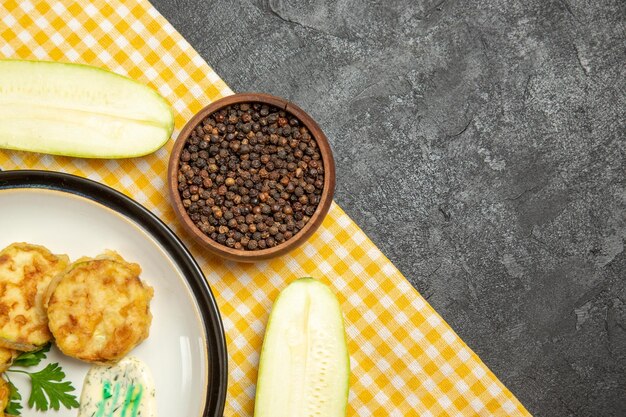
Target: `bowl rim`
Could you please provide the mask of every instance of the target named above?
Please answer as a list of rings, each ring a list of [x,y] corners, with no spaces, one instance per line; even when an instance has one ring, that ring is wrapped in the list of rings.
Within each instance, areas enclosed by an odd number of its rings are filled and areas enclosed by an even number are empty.
[[[226,259],[241,262],[253,262],[277,257],[287,253],[303,244],[320,226],[329,210],[332,203],[336,184],[335,165],[331,147],[328,139],[319,126],[303,109],[285,99],[264,93],[253,93],[247,92],[230,95],[215,101],[201,109],[188,121],[180,132],[171,151],[168,167],[168,186],[170,194],[170,199],[176,215],[183,227],[197,242],[211,253]],[[251,103],[255,102],[272,105],[291,114],[307,127],[319,147],[324,169],[324,185],[320,200],[314,213],[304,227],[290,239],[272,248],[250,251],[230,248],[215,241],[201,231],[192,221],[184,207],[179,193],[177,176],[179,159],[183,148],[189,136],[205,117],[223,108],[234,104]]]

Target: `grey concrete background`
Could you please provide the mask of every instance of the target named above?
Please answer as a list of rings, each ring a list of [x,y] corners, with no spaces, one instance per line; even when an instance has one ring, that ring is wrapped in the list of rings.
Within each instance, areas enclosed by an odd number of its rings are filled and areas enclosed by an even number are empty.
[[[388,1],[324,0],[256,1],[154,0],[156,6],[235,91],[262,91],[289,98],[314,116],[332,141],[339,170],[336,200],[524,404],[536,416],[626,416],[626,162],[626,3],[622,0],[558,0]]]

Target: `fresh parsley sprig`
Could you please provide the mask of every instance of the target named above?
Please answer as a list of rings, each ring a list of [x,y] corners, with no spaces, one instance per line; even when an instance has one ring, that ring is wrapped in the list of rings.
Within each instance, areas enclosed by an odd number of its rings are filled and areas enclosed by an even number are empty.
[[[10,391],[9,396],[9,402],[4,410],[6,414],[17,416],[21,416],[21,409],[23,408],[21,404],[21,400],[22,398],[16,387],[13,383],[9,381],[8,383]]]
[[[50,363],[43,369],[37,372],[31,372],[19,369],[13,369],[14,366],[25,367],[37,366],[45,357],[50,348],[49,344],[37,351],[23,353],[17,357],[12,366],[7,372],[24,374],[29,376],[31,383],[31,391],[28,401],[28,407],[41,411],[47,411],[48,409],[59,410],[61,405],[69,409],[79,407],[79,403],[75,395],[71,394],[76,390],[69,381],[63,381],[66,376],[61,367],[58,363]],[[9,380],[10,394],[10,402],[5,410],[10,415],[20,416],[22,407],[21,402],[22,397],[13,383]]]
[[[29,367],[38,365],[41,361],[46,358],[46,353],[50,351],[51,344],[48,344],[38,350],[30,352],[23,352],[13,361],[12,366]]]

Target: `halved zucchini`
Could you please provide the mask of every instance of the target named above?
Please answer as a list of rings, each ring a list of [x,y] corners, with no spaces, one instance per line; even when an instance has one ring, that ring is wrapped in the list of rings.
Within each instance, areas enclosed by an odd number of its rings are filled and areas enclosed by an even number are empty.
[[[254,417],[345,417],[348,397],[350,368],[343,321],[339,303],[329,287],[311,278],[301,278],[292,283],[283,290],[276,301],[270,316],[261,353],[255,405]]]
[[[0,148],[12,149],[90,158],[120,158],[140,156],[156,151],[168,140],[174,127],[173,114],[168,104],[157,92],[142,84],[112,72],[91,66],[40,61],[10,60],[0,60]]]

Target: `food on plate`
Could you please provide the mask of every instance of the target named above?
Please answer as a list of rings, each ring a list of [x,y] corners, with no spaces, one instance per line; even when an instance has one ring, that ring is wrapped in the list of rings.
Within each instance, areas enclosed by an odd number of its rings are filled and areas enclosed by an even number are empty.
[[[200,231],[214,241],[229,248],[252,251],[271,248],[290,240],[302,230],[314,214],[320,202],[324,185],[325,170],[319,146],[308,128],[297,118],[285,110],[259,103],[242,103],[228,106],[209,115],[191,132],[180,154],[178,165],[178,192],[186,213]]]
[[[42,411],[46,411],[50,409],[58,411],[62,406],[68,409],[78,408],[79,404],[73,393],[75,389],[70,382],[65,380],[65,374],[61,366],[57,363],[48,363],[44,368],[37,371],[26,369],[37,365],[45,358],[50,345],[37,351],[22,353],[15,361],[14,365],[21,368],[17,369],[10,368],[6,372],[11,374],[18,373],[30,379],[30,391],[27,402],[28,408]],[[23,407],[21,402],[23,398],[17,387],[9,382],[10,393],[8,406],[4,409],[5,413],[9,413],[20,416]]]
[[[5,415],[4,411],[9,403],[10,392],[10,388],[8,383],[2,378],[0,376],[0,417],[4,417]]]
[[[47,310],[50,329],[60,350],[67,355],[87,362],[107,364],[118,361],[148,336],[152,317],[149,306],[153,295],[153,289],[139,279],[141,269],[139,265],[127,262],[115,252],[108,251],[97,258],[82,258],[71,264],[65,272],[56,277],[50,286],[47,295]]]
[[[293,282],[281,292],[273,307],[268,324],[261,354],[254,412],[254,417],[281,417],[306,416],[345,417],[348,397],[350,367],[342,314],[338,300],[327,285],[311,278],[302,278]]]
[[[36,372],[25,368],[37,366],[46,357],[53,334],[58,347],[66,354],[88,362],[103,363],[116,362],[147,337],[152,318],[149,305],[154,291],[140,280],[141,268],[136,264],[127,262],[115,252],[109,251],[95,258],[82,258],[70,264],[67,255],[53,255],[45,247],[24,243],[13,243],[0,252],[0,372],[19,373],[29,377],[31,384],[27,407],[41,411],[59,410],[61,406],[69,409],[80,407],[73,393],[74,388],[69,381],[65,381],[65,374],[58,363],[51,363]],[[154,416],[154,387],[148,369],[136,359],[123,360],[119,367],[98,367],[94,374],[111,376],[111,393],[124,391],[127,396],[121,399],[124,411],[109,410],[109,416],[141,415]],[[0,377],[0,417],[20,414],[22,396],[16,388]],[[111,403],[104,398],[102,404]]]
[[[2,347],[0,347],[0,373],[4,372],[9,367],[10,367],[14,360],[17,356],[19,352],[15,350]]]
[[[89,158],[121,158],[141,156],[151,153],[162,147],[170,137],[174,126],[173,114],[169,105],[159,94],[147,86],[125,77],[103,69],[84,65],[38,61],[12,60],[0,60],[0,148],[4,148]]]
[[[106,416],[111,417],[140,416],[145,417],[156,417],[155,389],[151,373],[146,364],[134,357],[128,357],[113,365],[94,365],[86,375],[81,396],[78,417]]]
[[[42,246],[25,243],[13,243],[0,252],[0,346],[11,349],[25,351],[34,350],[50,341],[51,334],[48,328],[48,320],[43,304],[43,295],[54,276],[65,269],[69,261],[67,255],[55,255]]]

